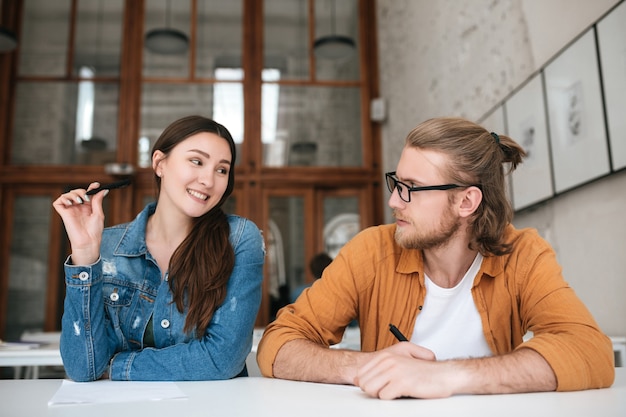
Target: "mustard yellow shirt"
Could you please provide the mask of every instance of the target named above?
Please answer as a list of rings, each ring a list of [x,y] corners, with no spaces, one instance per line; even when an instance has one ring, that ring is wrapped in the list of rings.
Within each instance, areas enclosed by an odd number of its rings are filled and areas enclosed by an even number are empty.
[[[510,224],[506,230],[506,240],[515,243],[512,253],[502,256],[486,256],[472,286],[472,295],[481,319],[485,338],[494,355],[504,354],[521,347],[531,348],[543,356],[556,374],[559,391],[609,387],[614,381],[614,355],[610,339],[602,332],[586,307],[564,280],[553,249],[534,229],[516,229]],[[402,248],[394,242],[395,224],[367,228],[350,241],[326,269],[323,275],[293,303],[280,310],[275,321],[269,324],[259,345],[257,359],[262,374],[271,377],[273,364],[278,351],[287,341],[304,338],[325,346],[340,343],[346,326],[355,318],[360,326],[362,351],[377,351],[398,342],[388,329],[390,323],[395,324],[410,340],[416,318],[425,300],[424,267],[421,251]],[[535,336],[524,343],[523,336],[530,330]]]

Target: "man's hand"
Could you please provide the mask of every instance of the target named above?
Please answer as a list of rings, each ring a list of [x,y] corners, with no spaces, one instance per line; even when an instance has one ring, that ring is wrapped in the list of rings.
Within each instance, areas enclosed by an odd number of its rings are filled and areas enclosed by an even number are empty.
[[[430,377],[433,367],[437,365],[434,353],[426,348],[407,342],[400,342],[388,348],[374,353],[368,357],[368,361],[360,365],[353,383],[371,396],[383,399],[392,399],[405,396],[410,397],[427,397],[432,398],[452,395],[445,392],[445,387],[431,386],[435,382]]]
[[[359,364],[354,383],[371,396],[383,399],[392,399],[402,397],[427,398],[440,398],[458,394],[496,394],[528,392],[554,391],[557,386],[555,375],[550,366],[540,354],[530,349],[519,349],[508,354],[483,358],[434,361],[434,355],[429,357],[425,354],[428,350],[407,342],[403,342],[371,355],[368,361]]]

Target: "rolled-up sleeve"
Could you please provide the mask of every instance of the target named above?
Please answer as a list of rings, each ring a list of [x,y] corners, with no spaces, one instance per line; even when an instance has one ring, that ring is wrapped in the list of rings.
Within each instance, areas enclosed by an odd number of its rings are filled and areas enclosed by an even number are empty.
[[[508,274],[515,273],[515,277],[508,277],[507,282],[515,282],[522,328],[530,330],[533,334],[532,338],[516,346],[516,348],[530,348],[539,353],[550,365],[557,377],[557,391],[568,391],[609,387],[615,381],[614,356],[611,340],[604,334],[586,306],[564,279],[554,251],[537,233],[522,232],[532,236],[518,243],[513,257],[508,261],[516,266]]]

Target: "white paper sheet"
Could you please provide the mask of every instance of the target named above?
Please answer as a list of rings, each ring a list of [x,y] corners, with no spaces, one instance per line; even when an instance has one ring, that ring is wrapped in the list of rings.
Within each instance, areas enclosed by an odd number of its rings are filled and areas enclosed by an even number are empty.
[[[117,403],[122,402],[147,401],[152,401],[170,399],[185,399],[187,397],[174,382],[153,382],[119,381],[101,380],[93,382],[89,382],[79,383],[67,380],[64,380],[61,386],[49,401],[47,406],[75,404]]]

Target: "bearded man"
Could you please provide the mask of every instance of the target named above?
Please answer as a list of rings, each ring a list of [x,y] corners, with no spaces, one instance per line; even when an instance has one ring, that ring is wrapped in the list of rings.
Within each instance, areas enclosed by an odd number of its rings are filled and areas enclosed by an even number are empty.
[[[505,191],[505,166],[514,171],[526,153],[512,138],[488,131],[473,122],[458,118],[436,118],[423,122],[409,133],[395,172],[384,174],[396,223],[368,228],[349,241],[320,278],[294,302],[282,309],[267,328],[259,345],[257,359],[262,374],[269,377],[359,386],[366,394],[387,400],[402,397],[435,398],[461,394],[487,394],[579,390],[611,386],[614,379],[614,357],[611,341],[601,330],[591,314],[564,279],[553,248],[533,229],[516,230],[511,224],[513,212]],[[340,342],[347,324],[356,319],[361,330],[361,351],[328,348]]]

